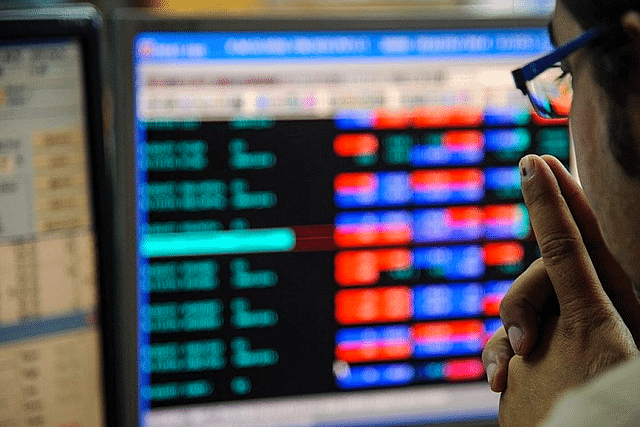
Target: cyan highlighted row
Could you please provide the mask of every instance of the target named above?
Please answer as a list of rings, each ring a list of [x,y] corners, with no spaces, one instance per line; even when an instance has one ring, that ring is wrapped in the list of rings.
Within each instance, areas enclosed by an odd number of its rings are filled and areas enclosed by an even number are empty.
[[[296,233],[290,228],[273,229],[216,231],[197,233],[178,233],[147,235],[142,238],[140,244],[140,255],[147,258],[179,256],[191,256],[262,252],[281,252],[290,251],[296,246]]]

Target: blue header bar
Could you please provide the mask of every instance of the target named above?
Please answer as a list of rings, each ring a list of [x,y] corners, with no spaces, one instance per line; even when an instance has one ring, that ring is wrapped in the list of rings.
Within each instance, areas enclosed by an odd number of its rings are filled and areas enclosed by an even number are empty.
[[[298,60],[303,59],[374,59],[387,58],[394,59],[463,57],[476,59],[505,56],[532,56],[544,54],[552,49],[545,27],[522,29],[494,29],[370,32],[291,32],[195,33],[140,33],[135,40],[135,59],[137,63],[180,62],[196,62],[222,60],[255,59],[261,60],[276,59]]]

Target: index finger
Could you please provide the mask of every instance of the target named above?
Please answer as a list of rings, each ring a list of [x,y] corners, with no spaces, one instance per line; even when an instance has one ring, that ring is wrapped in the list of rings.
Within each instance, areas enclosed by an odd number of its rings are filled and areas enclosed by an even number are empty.
[[[531,222],[541,253],[544,264],[557,296],[561,315],[578,316],[590,316],[593,308],[602,307],[607,300],[577,225],[562,194],[557,180],[553,172],[544,160],[534,154],[523,157],[520,163],[522,193],[529,212]]]

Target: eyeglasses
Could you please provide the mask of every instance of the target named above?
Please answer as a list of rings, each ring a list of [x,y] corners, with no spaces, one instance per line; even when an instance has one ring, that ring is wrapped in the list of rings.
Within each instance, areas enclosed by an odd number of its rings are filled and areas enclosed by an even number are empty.
[[[561,69],[559,62],[601,34],[598,29],[591,29],[580,36],[559,47],[550,53],[529,63],[523,67],[512,71],[516,86],[528,97],[536,113],[545,118],[565,118],[569,116],[573,93],[571,82],[571,75]]]

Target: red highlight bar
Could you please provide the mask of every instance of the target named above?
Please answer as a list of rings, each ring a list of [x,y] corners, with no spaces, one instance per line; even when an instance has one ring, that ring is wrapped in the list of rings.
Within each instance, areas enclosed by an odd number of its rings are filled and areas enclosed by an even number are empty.
[[[477,207],[452,207],[448,209],[448,215],[450,220],[453,225],[461,224],[471,226],[477,226],[481,224],[483,217],[483,210]]]
[[[408,128],[411,123],[411,116],[404,110],[391,110],[379,109],[374,112],[374,128],[379,129],[403,129]]]
[[[381,271],[391,271],[407,269],[411,267],[412,263],[412,254],[409,250],[401,249],[393,249],[391,250],[367,251],[351,251],[338,253],[335,258],[335,272],[334,276],[337,283],[342,286],[372,285],[379,281]]]
[[[484,176],[482,172],[478,169],[454,169],[449,171],[449,179],[452,184],[467,184],[471,183],[477,185],[483,185],[484,181]]]
[[[377,191],[377,187],[378,183],[376,177],[373,173],[343,173],[337,175],[334,181],[334,190],[337,192],[349,192],[372,191]]]
[[[333,250],[337,247],[334,240],[334,234],[335,226],[332,224],[328,224],[324,225],[294,226],[293,229],[296,236],[296,245],[293,250],[296,251],[322,251]]]
[[[399,224],[386,224],[379,229],[377,243],[383,246],[401,244],[399,245],[411,243],[413,236],[413,231],[411,225],[398,223]]]
[[[375,213],[370,213],[368,217],[365,215],[360,223],[349,224],[337,224],[334,235],[335,243],[340,247],[384,246],[398,246],[407,244],[411,242],[413,237],[413,227],[408,217],[401,217],[399,218],[388,215],[382,215],[378,218]]]
[[[484,144],[482,133],[474,130],[470,130],[466,131],[449,131],[444,134],[442,142],[444,146],[454,148],[465,148],[479,150],[483,148]]]
[[[489,243],[484,245],[485,263],[488,266],[511,265],[521,263],[524,259],[524,248],[520,243],[512,242],[506,243]]]
[[[337,136],[334,141],[334,150],[335,154],[341,157],[350,157],[371,155],[377,153],[379,146],[378,138],[372,134],[343,134]]]
[[[413,188],[420,187],[441,187],[450,183],[450,177],[448,171],[444,170],[434,170],[432,171],[416,171],[411,174],[411,184]]]
[[[409,250],[401,249],[393,249],[391,250],[381,250],[376,252],[378,263],[380,270],[388,272],[389,271],[405,270],[411,267],[413,260],[412,254]]]
[[[442,106],[432,106],[428,107],[422,107],[415,109],[412,113],[412,120],[414,128],[431,128],[446,127],[469,126],[476,126],[481,124],[483,119],[483,113],[481,109],[472,107]]]
[[[380,317],[382,321],[390,321],[407,320],[413,315],[412,292],[408,287],[391,287],[379,289],[381,301],[379,309],[381,315]]]
[[[334,261],[335,267],[335,272],[334,276],[337,283],[343,286],[356,285],[368,285],[376,283],[379,279],[380,275],[380,271],[378,263],[378,258],[374,252],[370,251],[359,251],[357,252],[341,252],[337,254]]]
[[[461,337],[480,337],[483,331],[483,326],[481,321],[475,320],[458,320],[460,321],[438,322],[423,323],[414,325],[412,329],[415,341],[427,341],[441,339],[448,339],[456,336]]]
[[[354,363],[366,361],[375,361],[382,360],[379,355],[380,348],[374,343],[369,343],[358,347],[340,346],[336,347],[335,352],[336,360],[346,361],[344,362]]]
[[[471,359],[449,360],[444,364],[444,376],[447,380],[454,381],[461,381],[476,380],[482,378],[484,374],[484,368],[481,360],[477,358]]]
[[[407,342],[407,343],[388,344],[383,347],[379,349],[379,360],[391,360],[406,359],[410,357],[413,351],[412,343]]]
[[[340,331],[336,337],[337,343],[335,350],[336,359],[352,363],[372,361],[394,360],[407,359],[412,355],[413,349],[413,345],[411,341],[408,327],[386,326],[379,326],[370,328],[357,328],[351,331],[347,330]]]
[[[337,229],[336,230],[334,236],[335,243],[340,247],[376,246],[378,239],[378,233],[374,225],[368,225],[366,226],[359,227],[352,232],[343,232]]]
[[[489,316],[499,316],[499,309],[502,298],[500,297],[485,297],[483,300],[483,311],[484,315]]]
[[[458,169],[436,170],[422,170],[416,171],[411,174],[411,184],[413,188],[446,187],[450,185],[461,185],[472,184],[476,186],[484,184],[484,176],[481,170],[473,168],[469,169]]]
[[[408,287],[390,287],[386,288],[382,288],[358,290],[342,290],[337,293],[335,299],[335,316],[338,323],[347,325],[354,324],[382,323],[408,320],[412,314],[412,303],[411,292]]]
[[[491,205],[484,208],[485,218],[490,221],[513,222],[518,219],[518,213],[516,205]]]
[[[410,357],[412,353],[412,347],[411,343],[400,343],[394,344],[378,345],[372,343],[358,347],[351,348],[347,346],[338,346],[335,351],[336,359],[351,363],[355,363],[362,362],[406,359]]]

